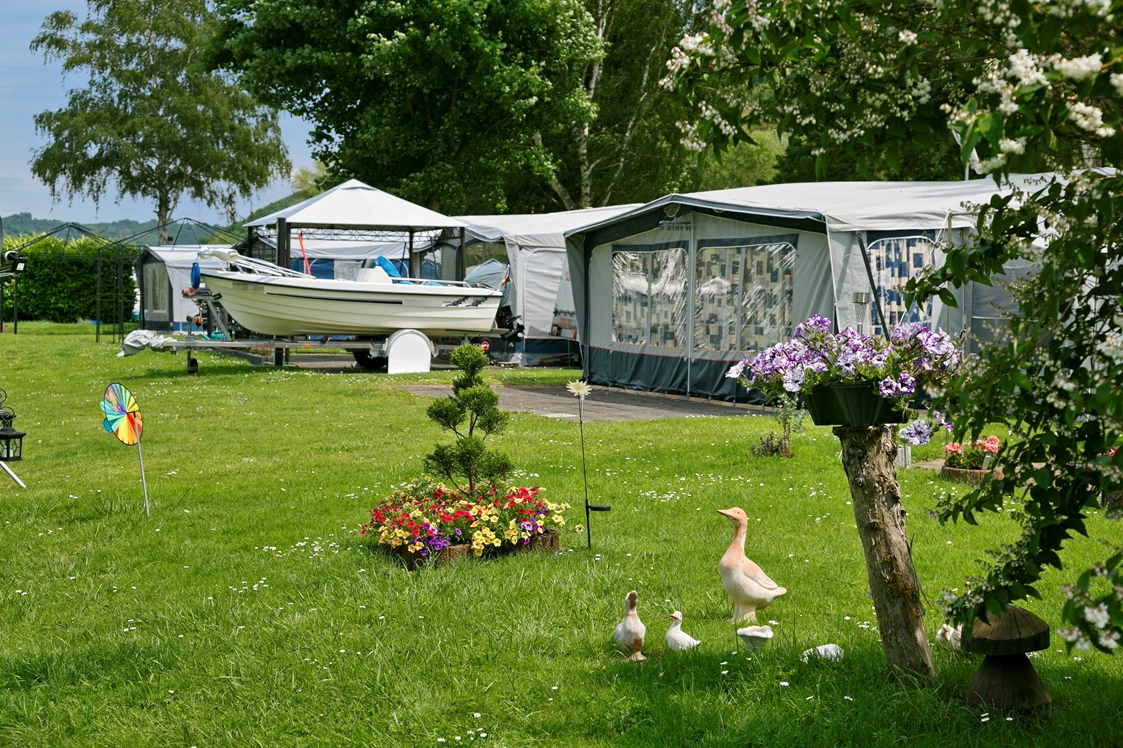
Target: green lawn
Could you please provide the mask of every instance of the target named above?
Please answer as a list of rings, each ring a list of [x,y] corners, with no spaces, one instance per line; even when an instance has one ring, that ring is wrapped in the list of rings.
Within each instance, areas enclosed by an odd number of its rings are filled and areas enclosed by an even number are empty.
[[[441,435],[423,416],[427,400],[393,389],[394,377],[363,373],[341,375],[261,368],[205,353],[199,377],[186,376],[182,357],[147,352],[124,360],[91,335],[41,335],[27,322],[18,336],[0,335],[0,382],[26,436],[24,462],[13,465],[31,488],[22,490],[0,475],[0,745],[400,745],[617,746],[937,745],[1118,744],[1122,657],[1064,655],[1059,639],[1034,662],[1056,703],[1048,719],[1011,718],[967,707],[961,697],[978,659],[936,649],[937,683],[923,689],[887,678],[836,442],[827,429],[813,427],[795,439],[793,460],[752,458],[747,444],[774,426],[753,415],[587,425],[592,495],[614,509],[594,518],[594,554],[571,528],[584,519],[573,509],[562,555],[521,556],[407,573],[356,534],[378,497],[420,471],[420,458]],[[916,469],[900,475],[916,561],[929,600],[943,587],[959,587],[985,550],[1013,537],[1013,521],[989,516],[979,527],[942,527],[929,515],[940,480]],[[752,520],[747,553],[790,592],[761,616],[778,622],[772,648],[749,656],[737,640],[716,568],[732,528],[714,509],[743,506]],[[577,425],[518,413],[497,443],[515,459],[522,483],[543,485],[551,500],[581,503]],[[98,401],[110,381],[121,381],[137,396],[145,416],[145,461],[154,512],[145,518],[135,454],[101,429]],[[647,662],[637,666],[614,653],[610,636],[632,587],[648,630]],[[1048,574],[1030,608],[1056,627],[1066,575]],[[662,637],[674,609],[684,611],[684,630],[703,641],[698,651],[668,654]],[[561,382],[574,372],[503,370],[489,376],[507,382]],[[1081,567],[1107,555],[1098,541],[1079,538],[1066,551],[1065,560]],[[832,641],[847,652],[841,663],[800,663],[800,651]],[[1123,543],[1123,526],[1095,517],[1088,524],[1093,536]],[[931,635],[942,621],[933,609],[926,620]],[[444,372],[409,380],[448,381]]]

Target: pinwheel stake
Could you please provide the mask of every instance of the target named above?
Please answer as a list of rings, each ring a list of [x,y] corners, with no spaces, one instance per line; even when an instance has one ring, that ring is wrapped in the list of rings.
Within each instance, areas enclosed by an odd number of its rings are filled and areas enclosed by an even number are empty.
[[[592,390],[591,386],[582,380],[566,383],[567,388],[579,401],[579,426],[582,461],[586,518],[586,530],[588,547],[591,551],[591,512],[606,512],[611,510],[611,506],[603,505],[590,505],[588,498],[587,474],[583,432],[583,400]]]
[[[137,448],[141,480],[144,493],[146,515],[150,517],[150,507],[145,478],[141,445],[141,438],[143,427],[139,407],[131,393],[120,384],[114,383],[107,386],[101,408],[105,416],[103,426],[107,432],[114,434],[122,443],[131,446],[135,444]]]

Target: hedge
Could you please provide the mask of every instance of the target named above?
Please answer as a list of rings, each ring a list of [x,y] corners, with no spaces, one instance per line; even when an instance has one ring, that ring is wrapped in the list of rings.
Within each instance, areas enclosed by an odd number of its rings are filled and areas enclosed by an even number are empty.
[[[19,320],[40,320],[63,323],[94,319],[97,314],[97,251],[99,243],[89,238],[66,242],[51,236],[21,251],[28,259],[26,268],[19,278]],[[102,321],[108,323],[118,322],[115,255],[121,256],[124,269],[124,320],[131,321],[136,297],[136,285],[133,276],[133,266],[139,249],[117,246],[102,250]],[[13,281],[7,278],[3,283],[3,320],[11,322],[13,313]],[[26,243],[30,237],[5,237],[3,247],[5,251]]]

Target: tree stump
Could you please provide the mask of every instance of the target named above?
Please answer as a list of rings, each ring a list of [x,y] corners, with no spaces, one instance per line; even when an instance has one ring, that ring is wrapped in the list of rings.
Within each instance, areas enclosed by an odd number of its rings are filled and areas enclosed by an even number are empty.
[[[905,530],[905,510],[900,501],[900,491],[893,466],[897,450],[896,443],[884,427],[856,427],[840,426],[832,429],[842,445],[842,461],[849,483],[857,529],[862,544],[881,643],[890,669],[927,678],[935,676],[931,654],[923,622],[924,611],[920,599],[920,585],[915,572]]]

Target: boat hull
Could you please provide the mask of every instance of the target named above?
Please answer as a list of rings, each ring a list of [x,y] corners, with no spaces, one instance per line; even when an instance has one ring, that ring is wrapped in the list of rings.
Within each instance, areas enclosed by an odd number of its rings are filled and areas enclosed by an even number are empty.
[[[239,325],[260,334],[280,336],[316,335],[345,335],[370,336],[387,335],[399,329],[415,329],[430,335],[486,333],[492,329],[502,292],[484,288],[370,283],[309,278],[279,277],[238,272],[203,270],[202,277],[207,286],[219,298],[222,306]]]

